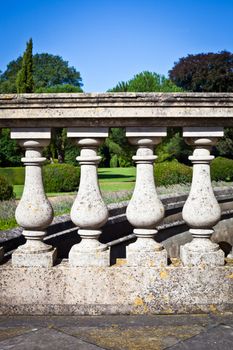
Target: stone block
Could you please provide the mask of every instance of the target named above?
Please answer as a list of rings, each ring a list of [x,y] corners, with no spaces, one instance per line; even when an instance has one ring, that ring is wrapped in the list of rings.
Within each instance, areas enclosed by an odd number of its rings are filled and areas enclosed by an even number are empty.
[[[159,248],[161,249],[156,249],[156,246],[154,250],[144,249],[137,249],[137,247],[135,247],[135,243],[131,244],[127,247],[127,265],[130,266],[157,267],[167,266],[167,251],[162,247]]]
[[[224,265],[225,261],[224,262],[225,256],[224,252],[220,249],[219,248],[215,250],[195,250],[194,251],[193,246],[192,242],[186,244],[180,247],[180,257],[182,262],[184,266],[200,266],[204,265],[213,266],[220,266]]]
[[[43,267],[48,268],[53,266],[55,261],[56,261],[57,253],[56,248],[49,251],[47,251],[39,253],[32,253],[24,251],[22,251],[18,248],[12,255],[12,265],[16,267]]]
[[[101,249],[83,250],[81,244],[77,244],[71,248],[69,255],[69,264],[72,266],[87,266],[85,267],[92,266],[109,266],[110,264],[110,253],[109,249],[105,250]]]

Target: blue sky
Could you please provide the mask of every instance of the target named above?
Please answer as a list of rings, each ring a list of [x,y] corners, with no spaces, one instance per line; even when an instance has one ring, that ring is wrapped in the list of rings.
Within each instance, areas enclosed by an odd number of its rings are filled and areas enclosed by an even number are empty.
[[[26,42],[32,36],[34,44],[34,53],[46,52],[61,56],[80,71],[86,92],[98,92],[105,91],[114,86],[120,81],[129,79],[143,70],[148,70],[167,75],[168,71],[179,58],[185,56],[189,53],[210,52],[217,52],[225,49],[233,52],[233,0],[112,0],[4,0],[0,0],[0,70],[4,71],[8,62],[16,58],[24,51]]]

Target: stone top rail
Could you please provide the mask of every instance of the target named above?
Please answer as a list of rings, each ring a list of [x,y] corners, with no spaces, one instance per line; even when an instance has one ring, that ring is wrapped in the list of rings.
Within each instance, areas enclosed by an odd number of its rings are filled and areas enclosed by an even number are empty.
[[[67,93],[60,93],[56,94],[0,94],[0,127],[104,127],[149,126],[164,126],[168,127],[181,126],[206,126],[210,127],[215,126],[233,126],[233,93]]]

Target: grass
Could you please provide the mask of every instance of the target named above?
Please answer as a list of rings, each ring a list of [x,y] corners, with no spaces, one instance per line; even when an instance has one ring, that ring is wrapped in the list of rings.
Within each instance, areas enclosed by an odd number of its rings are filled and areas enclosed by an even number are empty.
[[[136,169],[133,167],[129,168],[99,168],[98,173],[99,183],[100,181],[100,187],[102,191],[112,191],[112,192],[125,190],[129,191],[133,190],[135,179]],[[14,192],[16,195],[16,199],[20,199],[22,195],[23,189],[23,184],[20,185],[15,183],[14,188]],[[60,196],[70,194],[74,194],[74,192],[70,193],[65,192],[61,193],[47,193],[48,197]]]
[[[16,196],[16,199],[20,199],[22,195],[23,191],[24,185],[14,185],[14,192]],[[47,196],[50,197],[62,196],[75,194],[75,192],[64,192],[60,193],[52,192],[51,193],[47,193]]]

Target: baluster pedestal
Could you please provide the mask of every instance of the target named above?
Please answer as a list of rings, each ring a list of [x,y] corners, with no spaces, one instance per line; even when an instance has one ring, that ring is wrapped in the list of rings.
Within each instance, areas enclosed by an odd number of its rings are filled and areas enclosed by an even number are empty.
[[[108,128],[70,128],[68,131],[67,136],[71,138],[75,138],[76,143],[81,149],[80,156],[76,158],[79,162],[81,169],[81,175],[79,188],[77,196],[71,210],[71,219],[75,225],[79,227],[78,232],[82,239],[80,243],[73,246],[70,251],[69,256],[69,263],[73,266],[108,266],[110,263],[110,257],[109,250],[106,245],[100,243],[98,239],[102,232],[100,229],[107,221],[108,217],[108,210],[102,198],[98,182],[97,170],[101,157],[97,155],[98,148],[108,135]]]
[[[22,161],[25,165],[25,182],[22,197],[17,207],[15,215],[17,223],[24,228],[22,233],[26,239],[26,243],[18,247],[12,255],[12,265],[22,267],[38,266],[43,267],[52,267],[56,257],[56,250],[51,246],[44,243],[43,239],[46,233],[46,229],[53,220],[53,209],[45,194],[42,179],[42,165],[45,161],[47,159],[41,156],[43,148],[49,144],[51,135],[50,129],[45,128],[41,129],[31,128],[19,128],[11,130],[11,138],[16,139],[19,143],[26,151],[25,156]]]
[[[156,226],[164,218],[164,207],[157,194],[154,181],[154,162],[157,157],[153,154],[155,145],[161,142],[161,138],[166,136],[166,128],[126,128],[126,135],[130,143],[137,146],[137,152],[133,159],[136,164],[136,182],[134,192],[127,208],[126,215],[129,222],[135,227],[134,232],[137,238],[136,242],[131,244],[127,248],[127,264],[130,266],[162,266],[167,265],[167,252],[161,244],[155,241],[155,238],[157,233]]]
[[[210,239],[214,231],[213,227],[220,220],[221,214],[221,210],[213,191],[210,174],[210,162],[215,158],[209,154],[212,146],[216,144],[219,137],[223,136],[223,128],[189,128],[184,128],[183,135],[187,143],[194,147],[193,155],[189,157],[193,165],[193,175],[190,193],[184,206],[182,214],[185,222],[189,225],[193,240],[180,248],[180,256],[182,261],[185,266],[192,265],[206,265],[213,266],[224,265],[224,252],[220,249],[218,244],[212,242]]]

